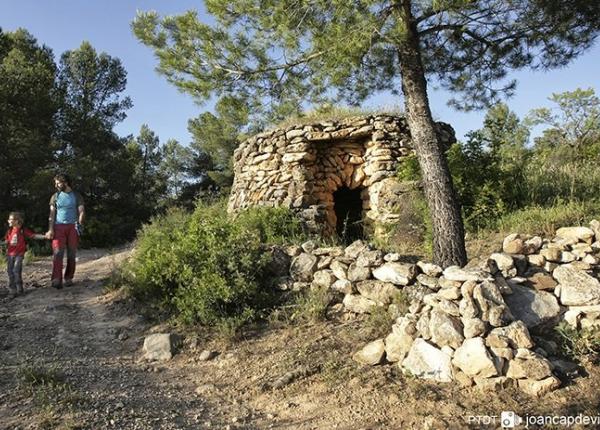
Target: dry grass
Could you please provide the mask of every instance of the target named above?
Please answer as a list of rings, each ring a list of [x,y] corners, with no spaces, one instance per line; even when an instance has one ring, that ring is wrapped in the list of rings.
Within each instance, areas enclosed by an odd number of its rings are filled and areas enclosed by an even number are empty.
[[[361,117],[373,115],[396,115],[400,116],[404,115],[403,109],[398,106],[391,106],[374,109],[370,109],[347,106],[339,106],[325,105],[305,112],[297,116],[293,116],[285,119],[278,123],[272,128],[284,128],[296,125],[304,125],[314,123],[319,123],[329,121],[338,121],[349,118],[356,117]]]

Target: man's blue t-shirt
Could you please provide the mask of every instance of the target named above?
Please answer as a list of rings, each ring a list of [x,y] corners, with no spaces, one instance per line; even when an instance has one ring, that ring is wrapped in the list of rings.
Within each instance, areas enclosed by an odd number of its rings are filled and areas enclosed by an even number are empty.
[[[78,220],[78,208],[82,203],[79,196],[76,192],[72,191],[70,192],[57,192],[53,197],[51,204],[53,203],[56,208],[56,217],[55,224],[75,224]]]

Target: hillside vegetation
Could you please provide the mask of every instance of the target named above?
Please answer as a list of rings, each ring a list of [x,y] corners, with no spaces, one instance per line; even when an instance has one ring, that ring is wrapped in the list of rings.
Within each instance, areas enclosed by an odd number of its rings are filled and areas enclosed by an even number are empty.
[[[592,90],[577,90],[550,97],[556,108],[535,110],[523,122],[504,105],[497,105],[487,113],[483,128],[470,133],[466,142],[453,145],[447,154],[466,222],[468,237],[479,242],[493,242],[501,234],[513,232],[550,235],[560,226],[582,224],[600,216],[600,201],[597,193],[600,187],[600,102]],[[245,323],[267,315],[276,304],[278,295],[273,295],[272,280],[273,253],[266,252],[269,245],[297,243],[305,238],[300,225],[289,210],[281,208],[254,208],[233,219],[226,216],[224,201],[214,203],[199,203],[195,211],[173,210],[155,218],[139,232],[134,259],[123,272],[123,283],[128,285],[133,296],[185,322],[224,327],[234,332]],[[423,240],[419,249],[411,249],[412,253],[426,258],[429,241],[426,206],[422,203]],[[419,179],[418,166],[413,158],[404,164],[398,173],[399,178],[409,180]],[[392,234],[387,242],[376,242],[377,246],[390,250],[402,249],[402,238]],[[550,127],[529,143],[532,126],[543,123]],[[308,308],[320,299],[297,296],[292,300],[301,300]]]

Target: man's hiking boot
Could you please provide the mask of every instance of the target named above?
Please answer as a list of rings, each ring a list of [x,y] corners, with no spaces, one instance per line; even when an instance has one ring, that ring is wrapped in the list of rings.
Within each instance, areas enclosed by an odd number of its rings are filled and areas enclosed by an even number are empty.
[[[22,286],[18,286],[17,289],[17,294],[19,295],[23,295],[24,293],[24,288]]]
[[[60,282],[55,282],[53,281],[51,285],[53,288],[58,289],[62,289],[63,287],[62,283]]]
[[[68,279],[64,281],[64,287],[69,287],[73,286],[73,280],[69,279]]]

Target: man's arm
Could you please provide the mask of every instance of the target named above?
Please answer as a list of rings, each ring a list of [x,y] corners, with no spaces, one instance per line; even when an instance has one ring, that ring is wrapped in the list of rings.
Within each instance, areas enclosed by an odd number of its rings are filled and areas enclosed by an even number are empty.
[[[83,224],[85,220],[85,208],[83,204],[82,204],[78,206],[78,223],[82,225],[84,225]]]
[[[49,224],[48,231],[45,236],[49,239],[53,239],[54,231],[54,225],[56,217],[56,209],[54,204],[50,204],[50,209],[48,221]]]

